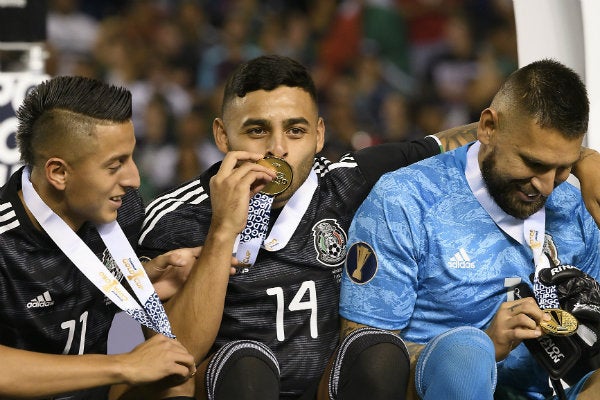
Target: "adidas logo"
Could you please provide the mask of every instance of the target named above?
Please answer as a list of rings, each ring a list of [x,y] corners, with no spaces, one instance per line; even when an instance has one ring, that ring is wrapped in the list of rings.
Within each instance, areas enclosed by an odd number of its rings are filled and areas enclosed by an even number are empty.
[[[461,269],[466,268],[475,268],[475,266],[464,249],[460,248],[458,252],[452,257],[448,263],[448,268],[457,268]]]
[[[27,303],[26,307],[29,308],[35,308],[48,307],[54,305],[54,302],[51,297],[49,291],[47,291],[42,294],[32,299]]]

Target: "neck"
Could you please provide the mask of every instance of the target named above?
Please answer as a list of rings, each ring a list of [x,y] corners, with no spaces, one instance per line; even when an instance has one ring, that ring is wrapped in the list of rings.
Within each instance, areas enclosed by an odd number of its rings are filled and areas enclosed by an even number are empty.
[[[35,191],[46,205],[56,214],[63,219],[68,226],[74,231],[76,232],[81,228],[82,224],[76,224],[71,219],[66,217],[63,210],[65,203],[63,197],[63,192],[59,191],[54,188],[46,181],[42,179],[41,182],[32,171],[30,181]],[[18,193],[20,199],[24,207],[29,218],[38,230],[43,230],[39,223],[32,214],[23,197],[22,191],[21,189]]]
[[[34,217],[24,200],[23,195],[21,190],[19,190],[18,195],[25,210],[27,215],[34,226],[38,231],[42,231],[43,230],[41,226],[38,222]]]

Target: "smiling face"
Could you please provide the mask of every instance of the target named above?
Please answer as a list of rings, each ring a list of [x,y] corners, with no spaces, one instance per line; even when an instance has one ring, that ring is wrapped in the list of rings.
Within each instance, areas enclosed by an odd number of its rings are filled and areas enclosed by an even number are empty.
[[[531,118],[519,118],[506,125],[503,130],[498,129],[497,116],[495,111],[488,109],[482,113],[478,133],[481,144],[479,160],[483,177],[490,194],[498,205],[508,214],[521,219],[525,219],[541,209],[554,188],[566,180],[570,173],[572,166],[579,158],[582,138],[567,138],[557,130],[549,128],[542,128]]]
[[[72,229],[77,230],[86,221],[99,224],[114,221],[117,216],[117,211],[122,203],[122,198],[127,190],[139,187],[140,181],[138,170],[132,158],[135,143],[134,130],[131,122],[121,124],[97,125],[93,136],[81,142],[80,155],[71,162],[64,161],[64,177],[60,187],[62,194],[61,201],[55,210]]]
[[[216,119],[213,124],[213,133],[218,147],[222,152],[241,150],[260,153],[266,156],[275,156],[283,159],[289,163],[293,172],[293,181],[288,189],[275,197],[273,207],[278,208],[283,206],[307,178],[314,162],[314,155],[323,148],[325,128],[323,120],[318,115],[317,106],[309,94],[300,88],[281,86],[271,91],[259,90],[248,93],[243,97],[237,97],[226,105],[223,119]]]

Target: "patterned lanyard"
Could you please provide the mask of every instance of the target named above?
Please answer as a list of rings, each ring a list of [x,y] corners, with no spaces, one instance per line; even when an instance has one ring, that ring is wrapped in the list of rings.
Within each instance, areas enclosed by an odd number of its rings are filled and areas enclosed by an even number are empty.
[[[116,305],[137,321],[151,329],[168,337],[174,338],[165,310],[144,269],[126,237],[116,221],[110,223],[97,226],[97,230],[115,262],[129,283],[140,302],[139,304],[73,230],[45,204],[33,187],[29,179],[30,175],[29,168],[24,168],[22,175],[22,190],[25,203],[37,221],[62,251],[84,275]]]
[[[240,235],[236,253],[236,257],[244,266],[251,266],[255,263],[258,253],[266,235],[268,229],[271,206],[275,197],[261,193],[258,193],[251,198],[249,207],[247,223]]]
[[[555,286],[548,286],[542,283],[539,279],[539,274],[542,269],[550,268],[550,264],[548,259],[543,252],[545,232],[545,209],[542,209],[532,216],[525,220],[524,225],[524,231],[525,239],[532,251],[535,268],[533,287],[535,296],[541,309],[549,309],[560,308],[558,297]]]

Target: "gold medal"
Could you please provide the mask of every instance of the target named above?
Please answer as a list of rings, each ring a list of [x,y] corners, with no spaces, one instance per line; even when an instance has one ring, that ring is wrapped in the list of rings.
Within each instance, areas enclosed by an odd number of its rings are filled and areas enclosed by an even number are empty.
[[[566,311],[561,309],[544,309],[543,312],[550,315],[551,319],[548,321],[541,321],[540,326],[545,333],[557,336],[569,336],[576,332],[578,325],[578,321],[573,315]]]
[[[266,167],[273,169],[276,173],[276,178],[265,186],[261,191],[261,193],[272,196],[279,194],[286,190],[291,185],[293,174],[291,167],[287,162],[280,158],[271,156],[268,156],[256,162]]]

